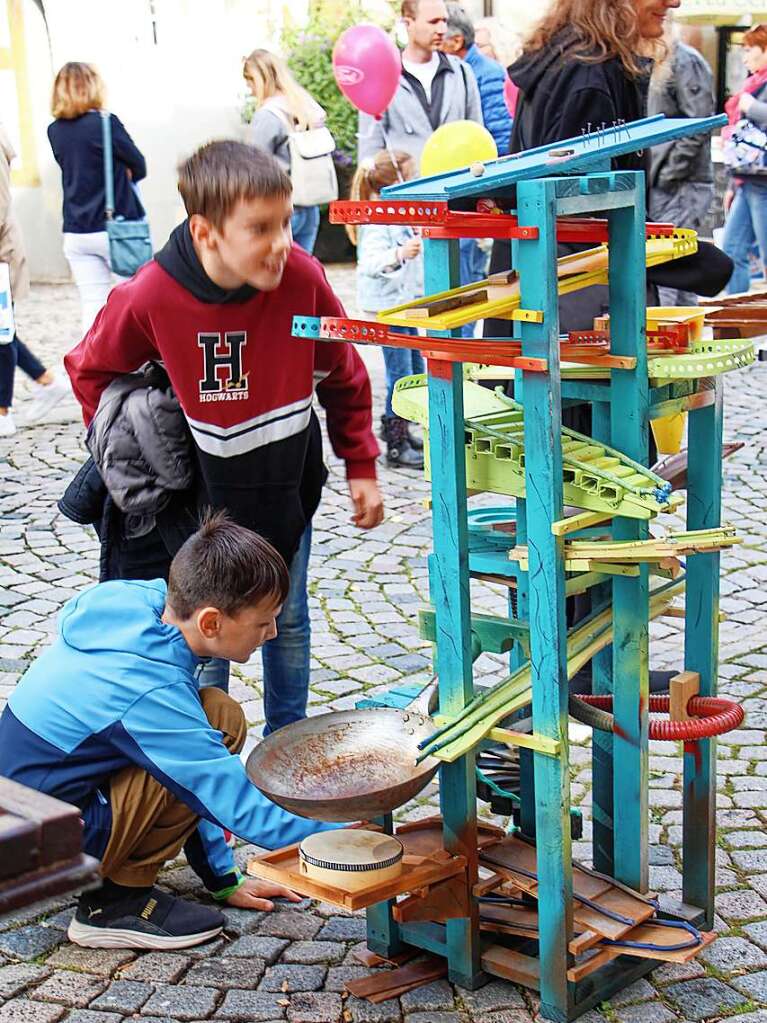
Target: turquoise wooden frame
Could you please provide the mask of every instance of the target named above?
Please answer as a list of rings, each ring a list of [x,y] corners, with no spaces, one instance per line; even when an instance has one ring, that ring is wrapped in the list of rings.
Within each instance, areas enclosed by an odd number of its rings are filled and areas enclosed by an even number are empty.
[[[567,980],[572,922],[572,887],[563,540],[550,529],[563,515],[560,432],[562,393],[592,402],[594,436],[645,462],[653,406],[687,390],[649,389],[645,336],[644,175],[640,172],[601,172],[582,176],[533,178],[516,182],[516,213],[521,226],[535,227],[532,238],[514,241],[514,264],[520,275],[523,307],[543,310],[543,322],[516,325],[525,356],[546,359],[547,372],[517,372],[517,392],[525,406],[527,498],[516,502],[517,539],[530,547],[529,572],[518,571],[517,616],[529,624],[531,659],[535,667],[532,710],[534,730],[561,743],[558,757],[522,751],[522,832],[535,837],[538,852],[541,1015],[553,1020],[571,1020],[652,969],[655,962],[622,957],[576,984]],[[593,747],[594,867],[639,890],[648,888],[648,574],[644,567],[636,577],[617,577],[601,584],[596,594],[613,599],[616,642],[594,659],[595,690],[614,693],[616,735],[595,734]],[[434,549],[430,562],[430,594],[435,613],[435,667],[439,677],[440,710],[459,711],[473,694],[469,546],[464,455],[462,372],[459,364],[433,361],[428,367]],[[637,358],[634,370],[614,370],[609,385],[560,384],[558,301],[556,282],[556,217],[580,213],[608,217],[611,332],[614,352]],[[715,803],[714,741],[706,741],[684,755],[684,902],[678,917],[709,925],[713,920]],[[447,957],[450,980],[471,989],[482,983],[482,942],[476,914],[444,924],[395,924],[389,902],[368,909],[368,946],[383,954],[394,954],[406,943]],[[690,410],[688,529],[720,525],[722,408],[720,384],[714,380],[714,400]],[[716,553],[689,557],[684,667],[700,673],[702,693],[716,692],[719,565]],[[476,877],[476,801],[474,757],[470,755],[439,769],[445,848],[468,857],[470,885]],[[430,239],[424,242],[427,294],[458,286],[458,240]],[[638,520],[614,519],[615,539],[645,538],[648,526]]]

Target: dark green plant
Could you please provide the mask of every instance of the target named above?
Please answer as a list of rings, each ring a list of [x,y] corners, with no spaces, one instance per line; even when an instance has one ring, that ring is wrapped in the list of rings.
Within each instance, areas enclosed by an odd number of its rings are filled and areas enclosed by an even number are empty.
[[[326,111],[327,125],[334,137],[339,155],[343,158],[354,159],[356,152],[357,112],[339,90],[334,77],[332,63],[332,52],[335,41],[339,34],[355,22],[353,11],[348,20],[336,25],[333,32],[318,18],[313,18],[305,28],[286,31],[283,35],[283,51],[287,56],[288,63],[297,80]]]

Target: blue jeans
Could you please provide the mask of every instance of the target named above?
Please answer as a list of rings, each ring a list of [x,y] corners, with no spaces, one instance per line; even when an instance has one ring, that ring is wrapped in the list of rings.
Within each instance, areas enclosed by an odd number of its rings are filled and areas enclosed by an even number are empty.
[[[386,375],[387,391],[385,409],[385,416],[390,417],[396,414],[392,411],[392,398],[395,384],[402,377],[422,373],[426,370],[422,354],[417,350],[386,346],[382,346]],[[417,330],[413,328],[399,327],[391,327],[391,332],[413,335],[417,335]]]
[[[13,398],[15,370],[17,366],[25,372],[32,380],[36,380],[45,373],[45,367],[15,334],[13,339],[10,343],[0,345],[0,407],[7,408],[12,406]]]
[[[320,212],[318,206],[304,207],[294,207],[291,224],[293,240],[311,254],[314,248],[319,229],[320,219]]]
[[[487,258],[480,248],[476,239],[472,238],[461,238],[459,242],[460,258],[460,277],[461,285],[466,285],[483,280],[486,276]],[[462,325],[461,331],[463,337],[473,337],[475,322]]]
[[[308,605],[307,582],[308,565],[311,547],[311,525],[307,525],[290,566],[290,590],[277,621],[277,636],[262,647],[265,719],[264,735],[306,716],[310,670],[310,625]],[[212,658],[201,665],[197,673],[198,685],[202,687],[214,685],[228,692],[229,672],[229,660]]]
[[[724,231],[723,248],[733,261],[735,266],[726,290],[728,294],[747,292],[750,286],[749,252],[755,241],[758,246],[762,265],[767,264],[767,186],[756,185],[746,181],[737,188],[726,222]]]

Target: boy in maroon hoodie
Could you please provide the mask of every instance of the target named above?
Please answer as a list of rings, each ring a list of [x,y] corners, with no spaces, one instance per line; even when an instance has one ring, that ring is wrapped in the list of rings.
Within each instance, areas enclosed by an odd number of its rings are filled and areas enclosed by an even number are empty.
[[[290,593],[277,623],[278,635],[263,647],[266,733],[305,716],[309,674],[309,623],[306,580],[312,521],[326,476],[319,423],[312,407],[314,392],[326,411],[328,433],[335,453],[345,461],[355,525],[369,530],[383,521],[383,506],[376,480],[377,443],[371,429],[371,388],[364,364],[351,344],[293,339],[292,316],[345,316],[318,261],[292,242],[290,223],[292,208],[290,179],[270,155],[235,141],[222,141],[206,144],[179,167],[179,189],[189,216],[150,263],[113,291],[82,342],[65,357],[64,362],[88,425],[109,382],[151,360],[162,361],[191,432],[197,471],[194,492],[172,500],[150,535],[132,538],[124,528],[119,539],[119,576],[150,579],[165,573],[179,544],[196,529],[200,508],[224,509],[239,523],[269,539],[291,567]],[[211,662],[202,684],[228,685],[228,662]]]

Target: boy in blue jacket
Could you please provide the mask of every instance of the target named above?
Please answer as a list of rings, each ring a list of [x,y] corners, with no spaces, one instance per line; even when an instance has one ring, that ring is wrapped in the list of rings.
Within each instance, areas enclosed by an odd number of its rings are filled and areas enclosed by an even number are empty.
[[[153,886],[160,868],[184,848],[189,861],[215,899],[245,908],[272,909],[268,896],[298,897],[281,886],[241,877],[221,828],[262,846],[276,848],[330,827],[292,815],[269,801],[250,783],[239,755],[246,739],[246,722],[240,706],[219,688],[199,688],[194,675],[204,658],[221,657],[242,663],[276,633],[275,620],[288,593],[288,571],[282,558],[267,541],[219,513],[210,516],[173,557],[168,581],[111,581],[94,586],[64,605],[58,639],[22,677],[0,719],[0,774],[80,807],[84,824],[84,850],[102,860],[103,887],[82,895],[67,936],[80,946],[178,949],[209,940],[221,931],[225,920],[218,910],[170,896]]]

